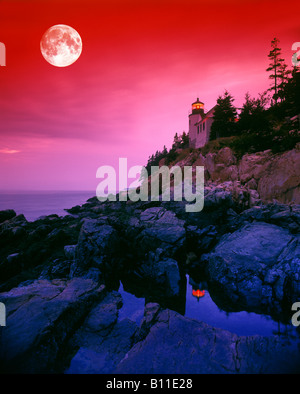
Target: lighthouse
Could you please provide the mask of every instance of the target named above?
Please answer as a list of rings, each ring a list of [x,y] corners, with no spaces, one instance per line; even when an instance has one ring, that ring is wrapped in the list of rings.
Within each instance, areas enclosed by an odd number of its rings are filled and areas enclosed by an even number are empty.
[[[192,103],[192,110],[189,116],[189,146],[192,148],[199,148],[204,146],[209,140],[211,124],[213,123],[214,107],[205,114],[204,109],[204,103],[198,99]]]
[[[189,115],[189,133],[190,147],[196,148],[196,141],[198,128],[198,124],[204,116],[204,103],[202,103],[197,97],[197,100],[193,103],[192,104],[192,111]]]

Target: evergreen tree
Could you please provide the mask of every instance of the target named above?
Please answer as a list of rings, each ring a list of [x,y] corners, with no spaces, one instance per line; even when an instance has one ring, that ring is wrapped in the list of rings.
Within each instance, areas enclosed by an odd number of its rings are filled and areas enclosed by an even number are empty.
[[[245,97],[245,101],[242,108],[239,118],[238,127],[240,133],[251,133],[256,132],[265,131],[269,129],[269,123],[265,107],[268,101],[267,96],[267,92],[263,92],[257,99],[251,97],[249,93],[246,93]]]
[[[172,149],[176,149],[179,148],[180,142],[180,138],[177,133],[176,131],[174,138],[172,146]]]
[[[300,70],[298,67],[294,67],[294,68],[291,73],[291,77],[289,79],[285,84],[284,88],[283,89],[283,93],[285,100],[284,104],[285,108],[285,115],[288,116],[292,117],[296,115],[300,114]]]
[[[286,66],[284,64],[284,60],[281,56],[281,48],[279,48],[279,40],[275,37],[271,42],[271,49],[268,55],[270,62],[269,67],[265,70],[272,73],[268,77],[273,81],[269,91],[273,92],[273,98],[276,105],[279,97],[280,85],[285,77],[284,78],[283,74],[286,70]]]
[[[280,82],[278,86],[278,97],[282,100],[280,101],[284,101],[285,97],[284,92],[287,82],[288,83],[290,75],[291,75],[291,71],[287,69],[287,65],[284,63],[282,63],[279,68],[279,82]]]
[[[236,134],[237,129],[235,121],[237,117],[237,113],[236,109],[233,104],[234,98],[230,95],[228,91],[226,90],[223,97],[219,96],[217,100],[217,104],[215,108],[214,115],[214,121],[211,128],[211,133],[210,138],[211,140],[222,137],[226,137],[231,136]]]
[[[189,147],[189,137],[188,135],[184,130],[183,133],[181,136],[181,147],[184,149]]]

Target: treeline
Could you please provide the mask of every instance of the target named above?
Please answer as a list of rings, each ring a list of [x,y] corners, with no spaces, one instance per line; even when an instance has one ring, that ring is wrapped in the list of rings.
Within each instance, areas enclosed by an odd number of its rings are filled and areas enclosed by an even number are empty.
[[[233,96],[226,90],[223,96],[218,97],[214,115],[214,121],[211,128],[210,140],[214,140],[222,137],[236,136],[232,144],[233,149],[241,153],[272,149],[273,153],[292,149],[296,143],[300,141],[299,134],[300,96],[300,72],[299,68],[288,69],[286,64],[281,55],[281,48],[279,48],[279,40],[275,37],[271,44],[271,50],[268,56],[270,60],[270,64],[266,71],[270,73],[271,86],[268,90],[260,94],[255,98],[246,93],[244,103],[242,108],[238,109],[233,105],[234,100]]]
[[[270,87],[267,91],[261,93],[255,98],[246,93],[242,108],[236,108],[234,104],[234,98],[226,89],[224,95],[218,97],[214,113],[214,120],[211,128],[210,139],[210,145],[214,140],[221,141],[231,147],[239,157],[245,153],[251,153],[270,149],[275,153],[293,149],[300,139],[300,66],[289,69],[282,57],[278,39],[274,38],[271,42],[271,49],[268,56],[270,62],[267,70],[271,82]],[[165,158],[165,164],[168,165],[178,157],[178,148],[184,149],[189,147],[189,137],[184,131],[182,135],[175,134],[172,148],[168,151],[165,145],[162,151],[157,151],[154,155],[150,156],[146,167],[149,173],[151,166],[158,166],[161,159]],[[227,142],[223,140],[229,137]]]
[[[156,151],[156,153],[150,156],[149,156],[146,168],[149,174],[150,174],[152,165],[153,166],[158,166],[161,159],[165,158],[165,164],[167,165],[169,164],[177,158],[178,154],[177,150],[180,149],[185,149],[189,147],[189,139],[188,135],[184,130],[181,135],[175,134],[172,146],[169,152],[165,145],[162,151]]]

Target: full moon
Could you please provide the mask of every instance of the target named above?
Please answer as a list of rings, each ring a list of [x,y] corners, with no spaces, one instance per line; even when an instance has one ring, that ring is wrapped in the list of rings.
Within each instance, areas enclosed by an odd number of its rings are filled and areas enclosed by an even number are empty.
[[[50,63],[51,65],[59,67],[64,67],[68,66],[72,64],[80,57],[82,50],[82,41],[80,36],[77,31],[73,28],[69,26],[60,24],[53,26],[46,31],[41,40],[40,45],[41,52],[46,61]]]

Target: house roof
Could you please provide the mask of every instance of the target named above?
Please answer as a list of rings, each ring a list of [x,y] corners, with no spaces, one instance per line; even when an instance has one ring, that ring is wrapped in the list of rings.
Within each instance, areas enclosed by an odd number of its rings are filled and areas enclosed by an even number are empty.
[[[216,105],[210,109],[204,116],[201,120],[195,123],[195,125],[197,125],[201,123],[207,118],[213,117],[210,115],[212,115],[216,106]]]

